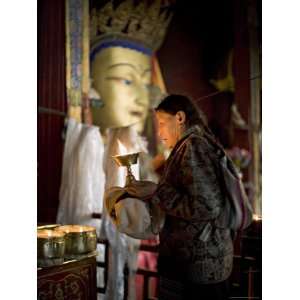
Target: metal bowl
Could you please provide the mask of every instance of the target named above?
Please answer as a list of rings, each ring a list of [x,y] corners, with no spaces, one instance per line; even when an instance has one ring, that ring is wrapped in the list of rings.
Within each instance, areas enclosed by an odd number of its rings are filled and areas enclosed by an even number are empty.
[[[42,229],[37,231],[37,250],[38,266],[46,266],[58,264],[63,263],[64,259],[65,249],[65,234],[62,232],[55,232],[51,230]]]
[[[64,232],[65,234],[66,251],[66,255],[76,255],[85,254],[96,250],[97,243],[96,228],[91,226],[79,225],[63,225],[65,226],[60,226],[54,229],[54,231],[59,232]]]
[[[131,166],[132,164],[136,164],[139,156],[139,152],[135,153],[132,153],[124,155],[120,155],[112,156],[112,157],[118,165],[119,166]]]

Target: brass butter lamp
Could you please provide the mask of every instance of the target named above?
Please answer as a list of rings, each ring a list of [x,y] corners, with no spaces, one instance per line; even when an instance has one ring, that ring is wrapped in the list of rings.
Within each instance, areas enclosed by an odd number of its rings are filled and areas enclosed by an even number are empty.
[[[117,164],[118,166],[122,166],[127,168],[127,173],[125,186],[129,185],[131,182],[135,181],[135,178],[132,172],[131,167],[132,165],[137,163],[138,157],[140,152],[135,152],[137,153],[132,153],[124,155],[120,155],[112,156],[112,157]]]

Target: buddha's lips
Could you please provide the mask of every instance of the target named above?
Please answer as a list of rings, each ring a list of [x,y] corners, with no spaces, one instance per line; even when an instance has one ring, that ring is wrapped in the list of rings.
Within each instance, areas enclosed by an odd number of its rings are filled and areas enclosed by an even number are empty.
[[[131,111],[130,114],[138,117],[142,117],[143,116],[143,112],[135,111]]]

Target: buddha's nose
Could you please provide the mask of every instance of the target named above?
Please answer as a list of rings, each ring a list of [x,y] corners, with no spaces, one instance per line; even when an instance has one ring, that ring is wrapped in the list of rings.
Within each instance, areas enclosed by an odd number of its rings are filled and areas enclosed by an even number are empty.
[[[141,89],[137,95],[136,99],[135,100],[136,104],[137,104],[141,107],[145,109],[147,109],[149,105],[149,94],[147,90],[145,89],[143,89],[143,92]]]

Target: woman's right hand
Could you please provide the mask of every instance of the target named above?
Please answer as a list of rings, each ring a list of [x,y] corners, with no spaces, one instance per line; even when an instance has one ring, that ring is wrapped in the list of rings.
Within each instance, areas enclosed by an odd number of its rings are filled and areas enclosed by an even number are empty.
[[[125,186],[125,189],[128,194],[133,197],[141,200],[145,200],[151,196],[155,191],[158,185],[153,182],[149,181],[143,181],[133,180],[129,185]]]

